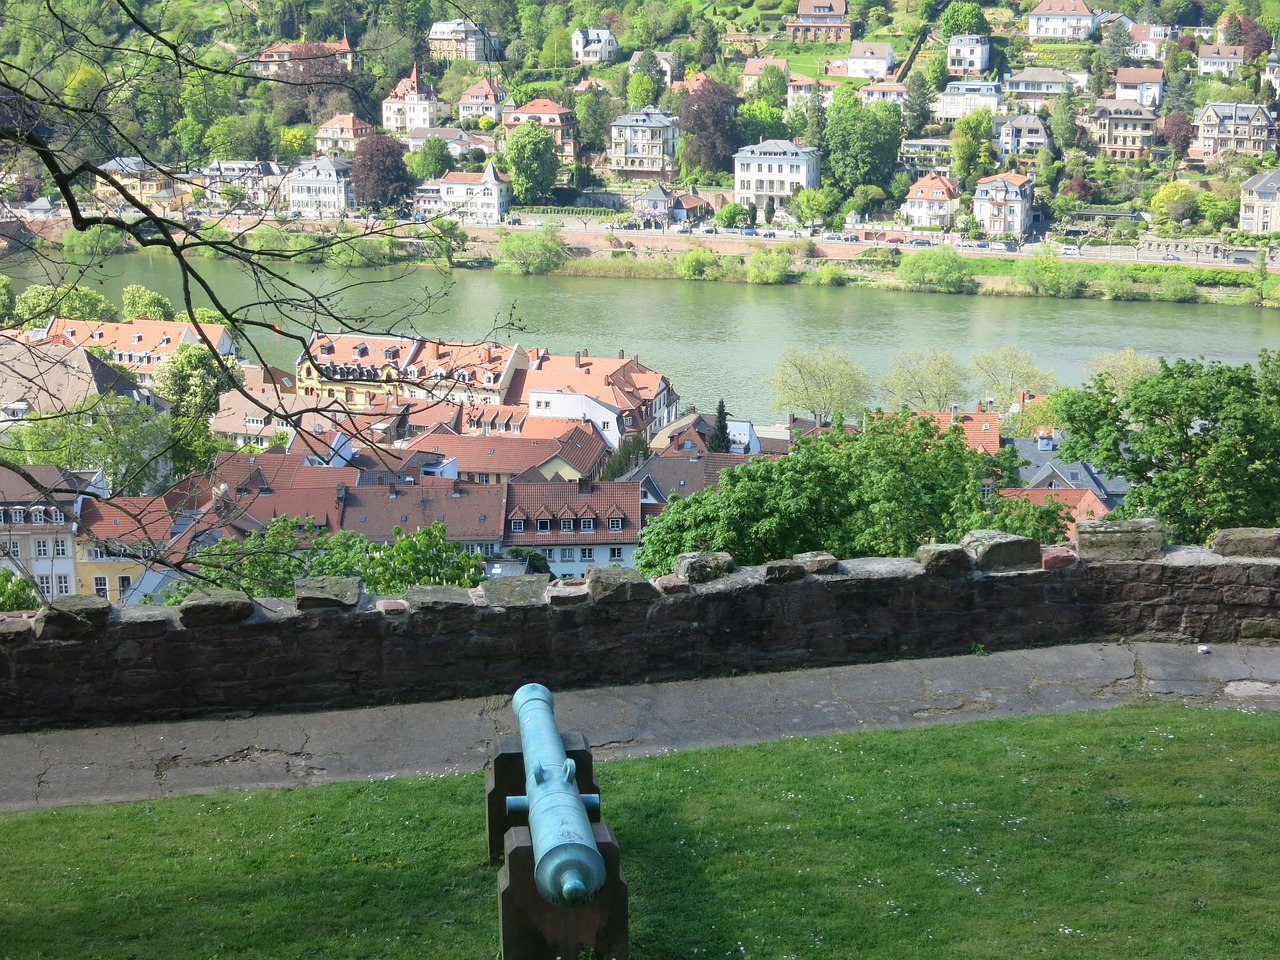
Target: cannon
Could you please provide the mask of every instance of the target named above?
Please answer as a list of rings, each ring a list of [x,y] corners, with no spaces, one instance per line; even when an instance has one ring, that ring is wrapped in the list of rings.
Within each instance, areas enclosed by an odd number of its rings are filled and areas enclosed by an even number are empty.
[[[518,721],[520,737],[500,735],[494,744],[485,784],[490,862],[503,862],[498,876],[501,953],[503,960],[548,960],[577,956],[584,951],[615,960],[628,960],[628,886],[621,868],[617,837],[600,819],[600,800],[590,748],[584,734],[560,732],[554,716],[552,693],[540,683],[523,685],[512,697],[512,708]]]
[[[525,796],[506,798],[507,813],[527,816],[533,847],[535,884],[545,900],[559,906],[577,906],[591,901],[605,884],[606,865],[595,841],[587,809],[599,810],[599,794],[581,795],[577,786],[575,761],[567,757],[554,716],[552,694],[544,685],[533,683],[522,686],[513,696],[512,709],[518,719],[525,772]]]

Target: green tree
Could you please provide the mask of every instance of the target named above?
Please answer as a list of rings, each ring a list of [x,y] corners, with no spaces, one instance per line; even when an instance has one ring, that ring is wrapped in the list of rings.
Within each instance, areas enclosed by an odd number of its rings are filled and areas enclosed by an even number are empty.
[[[483,579],[483,558],[477,554],[468,554],[461,544],[448,542],[445,524],[436,522],[407,535],[398,527],[393,528],[393,539],[388,543],[376,543],[352,531],[342,531],[317,538],[307,561],[307,574],[314,576],[360,576],[370,592],[377,594],[400,594],[417,585],[446,585],[474,587]]]
[[[1130,61],[1128,49],[1133,42],[1128,29],[1121,20],[1115,20],[1107,30],[1100,51],[1108,67],[1113,70],[1128,65]]]
[[[579,142],[585,150],[603,151],[608,147],[611,136],[611,123],[619,116],[610,97],[598,91],[592,91],[580,95],[575,102],[574,109],[579,129]]]
[[[649,458],[651,451],[645,437],[639,434],[632,433],[624,436],[615,451],[606,462],[601,475],[602,481],[610,481],[618,479]]]
[[[903,258],[895,276],[905,289],[915,291],[930,291],[948,293],[976,293],[977,287],[970,264],[952,247],[944,246],[915,253]]]
[[[769,101],[762,99],[756,99],[743,104],[738,111],[737,118],[740,134],[740,140],[744,143],[759,143],[766,140],[785,139],[788,134],[782,108],[774,105]]]
[[[1107,61],[1101,51],[1096,51],[1090,61],[1090,65],[1088,85],[1090,95],[1095,98],[1101,97],[1107,85],[1109,79]]]
[[[803,135],[803,140],[806,145],[817,148],[824,159],[826,155],[826,110],[821,91],[816,88],[814,93],[808,98],[805,104],[805,121]]]
[[[925,350],[905,350],[899,353],[887,374],[882,378],[880,389],[887,406],[894,409],[901,408],[919,412],[947,411],[953,402],[966,407],[972,395],[970,371],[949,351],[936,347]]]
[[[518,203],[527,204],[549,193],[554,184],[559,167],[552,131],[536,122],[528,122],[518,126],[508,137],[505,153],[511,178],[513,192]]]
[[[930,84],[936,91],[941,92],[951,80],[947,58],[944,51],[933,56],[927,63],[925,67],[925,75]]]
[[[808,414],[819,424],[829,423],[839,415],[852,423],[860,420],[869,403],[872,387],[871,379],[864,368],[854,362],[847,352],[832,347],[807,351],[788,345],[776,362],[768,382],[772,392],[774,409],[782,413],[800,411]]]
[[[781,69],[773,65],[768,65],[760,73],[748,93],[748,97],[754,101],[762,100],[781,110],[787,99],[788,77]]]
[[[1019,261],[1015,270],[1015,277],[1037,295],[1069,299],[1079,297],[1083,291],[1084,283],[1071,266],[1063,263],[1046,244],[1042,244],[1040,251],[1032,258]]]
[[[731,441],[728,425],[728,416],[723,398],[721,398],[717,404],[713,429],[708,438],[707,447],[709,452],[716,453],[726,453],[730,451]]]
[[[64,233],[61,240],[65,253],[74,257],[88,259],[99,260],[120,252],[124,249],[125,234],[121,230],[100,224],[85,231],[73,230]]]
[[[541,573],[548,574],[552,573],[549,561],[540,550],[530,547],[511,547],[506,550],[506,556],[516,560],[522,560],[526,562],[525,573],[530,574],[536,574]]]
[[[0,567],[0,611],[30,611],[38,609],[41,605],[35,586],[31,581],[19,575],[6,567]]]
[[[561,266],[568,257],[568,248],[556,227],[549,224],[535,231],[517,233],[502,231],[495,252],[498,269],[503,272],[529,275],[549,273]]]
[[[220,396],[244,386],[244,371],[235,360],[218,356],[204,344],[182,343],[157,366],[152,384],[153,392],[172,403],[171,413],[177,418],[207,421],[218,410]]]
[[[936,35],[944,41],[955,35],[989,35],[991,29],[979,4],[970,0],[959,0],[961,1],[948,3],[938,19]]]
[[[104,296],[86,288],[77,286],[53,286],[33,283],[15,298],[13,309],[14,320],[28,330],[45,326],[50,320],[58,318],[110,322],[118,321],[120,317],[117,310]]]
[[[737,228],[746,226],[749,222],[750,216],[746,207],[736,202],[729,202],[722,207],[715,213],[715,222],[724,227]]]
[[[1074,145],[1078,134],[1078,129],[1075,122],[1075,109],[1074,98],[1070,92],[1064,91],[1055,98],[1049,120],[1049,126],[1056,148],[1061,153]]]
[[[769,285],[785,283],[789,276],[789,258],[784,253],[772,253],[758,248],[752,254],[746,264],[745,276],[748,283]]]
[[[168,321],[174,319],[174,310],[172,302],[166,297],[139,284],[133,284],[125,287],[122,293],[122,315],[131,319],[140,318]]]
[[[170,481],[172,473],[173,421],[169,415],[157,413],[153,407],[113,393],[87,397],[65,410],[38,415],[0,436],[0,456],[17,463],[34,464],[51,464],[75,470],[103,470],[112,494],[135,495],[158,492]]]
[[[455,167],[455,160],[446,142],[441,137],[429,137],[424,140],[422,146],[408,155],[407,166],[416,180],[437,179]]]
[[[165,595],[164,604],[177,605],[198,588],[218,588],[239,590],[255,597],[284,597],[293,595],[295,578],[305,575],[308,557],[304,544],[319,533],[312,517],[274,516],[261,530],[252,530],[241,541],[229,536],[197,549],[187,565],[193,572],[188,579],[180,580]]]
[[[849,195],[858,186],[865,183],[886,187],[892,175],[901,139],[901,115],[897,106],[887,101],[879,101],[869,106],[862,103],[853,86],[847,85],[839,89],[828,112],[826,134],[828,153],[828,170],[837,186]]]
[[[1087,459],[1111,475],[1125,478],[1131,487],[1115,517],[1154,516],[1164,524],[1172,543],[1205,544],[1218,529],[1234,527],[1273,527],[1280,524],[1280,361],[1275,353],[1263,351],[1257,365],[1228,366],[1214,361],[1160,359],[1157,372],[1134,380],[1118,396],[1110,379],[1100,374],[1082,388],[1055,390],[1050,398],[1068,436],[1062,447],[1063,459]]]
[[[0,275],[0,325],[8,325],[14,321],[16,298],[13,291],[12,282],[7,276]]]
[[[909,556],[924,542],[956,542],[974,528],[1002,529],[1055,543],[1062,531],[1060,504],[1040,507],[999,497],[983,497],[983,485],[1007,485],[1018,463],[1011,449],[994,458],[967,446],[959,429],[941,433],[931,420],[906,414],[870,416],[856,435],[836,428],[817,438],[803,439],[789,456],[776,459],[760,458],[721,473],[719,487],[674,500],[646,526],[635,566],[651,576],[670,572],[679,553],[697,550],[726,550],[742,564],[756,564],[806,551],[825,550],[843,558]]]
[[[1102,353],[1089,358],[1084,365],[1092,383],[1105,383],[1114,396],[1125,392],[1134,381],[1154,374],[1159,371],[1159,364],[1156,358],[1138,353],[1133,347],[1126,347],[1123,351]]]
[[[784,205],[798,222],[809,227],[833,217],[840,207],[841,197],[838,191],[833,187],[803,188],[784,200]]]
[[[636,71],[629,78],[627,86],[627,99],[630,106],[635,109],[647,106],[656,105],[661,93],[661,88],[651,77],[644,73]]]
[[[925,125],[930,121],[933,105],[937,98],[937,91],[923,71],[915,70],[905,80],[906,92],[902,108],[903,137],[912,138],[919,136]]]
[[[1005,409],[1019,401],[1024,390],[1039,394],[1045,393],[1054,385],[1056,377],[1053,371],[1037,366],[1034,355],[1030,351],[1015,345],[1006,345],[1002,347],[976,351],[969,360],[977,383],[980,397],[993,399],[998,408]]]
[[[1198,189],[1184,181],[1175,180],[1161,186],[1153,195],[1148,206],[1157,223],[1171,220],[1178,222],[1193,217],[1198,211]]]

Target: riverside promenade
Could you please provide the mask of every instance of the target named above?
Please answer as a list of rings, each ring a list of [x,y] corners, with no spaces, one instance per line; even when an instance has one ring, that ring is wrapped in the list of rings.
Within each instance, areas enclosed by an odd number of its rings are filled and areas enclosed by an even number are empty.
[[[724,745],[743,745],[793,737],[1018,715],[1068,712],[1147,702],[1173,702],[1230,708],[1280,710],[1280,647],[1149,643],[1092,644],[634,686],[554,691],[560,729],[585,733],[597,761]],[[518,732],[507,696],[316,713],[264,715],[0,736],[0,810],[18,810],[97,802],[158,798],[217,790],[309,785],[342,780],[441,775],[484,768],[494,737]]]

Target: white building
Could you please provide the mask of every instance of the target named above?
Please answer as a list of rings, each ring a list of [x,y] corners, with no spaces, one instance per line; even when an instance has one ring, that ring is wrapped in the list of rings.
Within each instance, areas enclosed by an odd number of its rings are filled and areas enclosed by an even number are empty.
[[[949,178],[934,172],[929,172],[912,184],[903,203],[902,212],[909,224],[914,227],[919,226],[950,228],[958,208],[960,192],[956,186]]]
[[[299,211],[306,216],[316,217],[337,216],[355,207],[354,191],[350,176],[351,160],[321,156],[313,159],[300,162],[289,175],[287,180],[289,204],[290,209]]]
[[[872,79],[884,79],[895,63],[895,59],[892,44],[861,41],[855,41],[851,46],[848,58],[847,76],[852,77],[862,77]]]
[[[415,215],[430,216],[443,215],[452,219],[486,223],[496,223],[509,212],[512,199],[512,189],[509,175],[496,171],[490,161],[482,173],[448,171],[439,179],[423,181],[415,193],[414,206]]]
[[[790,141],[769,140],[758,144],[746,146],[734,155],[735,186],[734,201],[745,206],[754,203],[760,210],[765,207],[771,195],[777,205],[800,189],[820,186],[820,162],[818,148],[799,146]]]
[[[481,23],[463,19],[436,22],[432,25],[428,38],[428,52],[432,59],[441,61],[464,60],[476,62],[494,62],[500,60],[500,44]]]
[[[1028,16],[1028,35],[1033,39],[1087,39],[1095,30],[1096,18],[1092,10],[1084,0],[1043,0]]]
[[[666,86],[670,87],[674,79],[675,61],[675,53],[668,51],[651,51],[663,75]],[[632,55],[628,64],[628,74],[634,73],[644,52],[637,49]]]
[[[571,50],[574,61],[578,63],[609,63],[616,57],[619,48],[616,40],[609,29],[583,28],[574,31],[571,36]]]
[[[232,199],[255,208],[268,210],[283,205],[286,201],[284,186],[287,170],[283,165],[272,161],[257,161],[214,160],[205,168],[197,172],[196,178],[206,193],[205,203],[211,206],[229,205]],[[223,196],[227,188],[233,188],[231,198]]]
[[[625,177],[669,180],[676,170],[676,150],[679,134],[679,117],[653,106],[646,106],[619,117],[611,126],[611,137],[607,161],[610,169]]]
[[[488,116],[496,123],[502,120],[502,104],[509,94],[509,90],[491,78],[487,77],[478,81],[463,92],[458,104],[458,115],[460,120],[478,120],[484,116]]]
[[[1200,76],[1210,76],[1219,73],[1230,78],[1244,63],[1244,48],[1240,46],[1231,46],[1218,44],[1200,45],[1198,52],[1198,64],[1197,71]]]
[[[981,76],[990,66],[990,38],[982,35],[955,35],[949,39],[947,51],[948,68],[951,75],[968,76]]]
[[[416,64],[409,76],[401,80],[382,103],[382,126],[390,131],[406,131],[419,127],[436,127],[449,119],[452,113],[451,104],[436,97],[433,87],[420,80]]]
[[[822,78],[816,79],[796,73],[792,73],[788,82],[787,97],[787,105],[790,110],[803,105],[807,106],[815,91],[820,91],[822,105],[827,108],[831,105],[835,90],[841,85],[838,81]]]
[[[906,101],[906,84],[883,82],[873,82],[861,86],[858,90],[859,97],[865,104],[870,104],[884,100],[900,106]]]
[[[1122,101],[1133,101],[1145,106],[1154,107],[1159,106],[1163,98],[1163,70],[1156,68],[1119,68],[1116,72],[1116,87],[1114,99]]]
[[[1013,155],[1022,154],[1033,154],[1042,149],[1052,149],[1052,140],[1050,132],[1043,120],[1036,114],[1021,114],[1007,118],[999,118],[995,121],[996,137],[1002,161]]]
[[[993,114],[1001,112],[1003,100],[1003,88],[999,82],[975,80],[951,81],[936,100],[933,110],[934,117],[940,122],[951,122],[985,108],[991,110]]]
[[[1028,177],[1015,173],[1004,173],[980,179],[977,184],[973,201],[973,212],[983,231],[990,235],[1008,234],[1025,235],[1030,227],[1034,194],[1033,181]]]
[[[1073,93],[1075,89],[1083,84],[1077,77],[1052,68],[1027,68],[1007,77],[1005,82],[1008,92],[1022,102],[1029,110],[1036,110],[1047,101],[1063,93]]]
[[[1241,184],[1239,228],[1244,233],[1264,234],[1280,230],[1280,170],[1263,171],[1247,179]]]
[[[1166,58],[1166,43],[1176,37],[1175,28],[1164,24],[1150,24],[1142,23],[1134,26],[1130,31],[1131,44],[1128,49],[1129,56],[1139,61],[1156,61],[1163,62]]]

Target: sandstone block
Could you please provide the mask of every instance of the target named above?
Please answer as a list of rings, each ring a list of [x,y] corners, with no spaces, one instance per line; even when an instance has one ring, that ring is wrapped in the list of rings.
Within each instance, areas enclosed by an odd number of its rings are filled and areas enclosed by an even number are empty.
[[[1160,522],[1151,518],[1125,521],[1081,520],[1077,526],[1078,555],[1081,560],[1094,562],[1107,561],[1128,561],[1156,559],[1160,557],[1165,545],[1164,532]]]
[[[294,580],[297,606],[298,610],[333,608],[354,608],[359,602],[362,590],[362,580],[358,577],[320,576],[322,577],[300,578]]]
[[[550,581],[550,574],[528,574],[516,576],[495,578],[482,583],[479,588],[488,605],[494,607],[528,607],[543,606],[546,602],[545,592]]]
[[[179,616],[183,625],[187,628],[237,623],[247,620],[254,612],[254,602],[248,594],[241,591],[218,588],[195,590],[179,606]]]
[[[89,596],[73,595],[57,598],[37,615],[37,620],[42,622],[43,626],[54,628],[60,632],[68,634],[87,633],[100,630],[107,622],[113,608],[108,600],[94,595]]]
[[[441,585],[415,586],[406,591],[404,598],[411,610],[440,610],[455,609],[459,607],[473,607],[475,603],[471,591],[464,587]]]
[[[951,578],[969,575],[973,568],[971,557],[962,546],[955,544],[924,544],[916,550],[915,558],[927,575],[945,578]]]
[[[654,582],[655,587],[665,596],[689,594],[691,590],[689,581],[685,578],[673,573],[657,578]]]
[[[586,587],[593,600],[600,603],[614,603],[638,601],[649,602],[659,597],[658,589],[642,574],[633,568],[609,567],[592,567],[587,570]]]
[[[1249,557],[1272,558],[1280,557],[1280,529],[1262,528],[1237,528],[1218,531],[1211,549],[1222,557]]]
[[[546,590],[546,600],[552,606],[557,607],[572,606],[584,603],[590,598],[590,594],[585,584],[567,586],[561,583],[557,582],[549,584]]]
[[[803,564],[793,560],[780,560],[767,563],[763,569],[763,578],[766,583],[774,583],[789,582],[804,579],[807,570]]]
[[[1071,547],[1063,545],[1056,545],[1042,549],[1041,562],[1042,568],[1046,570],[1057,570],[1068,569],[1075,566],[1078,562],[1078,558],[1075,552]]]
[[[793,555],[792,560],[801,564],[808,573],[817,574],[838,573],[838,559],[827,551],[812,551]]]
[[[961,545],[979,570],[988,571],[1034,568],[1038,569],[1041,565],[1040,543],[1032,539],[994,530],[975,530],[965,536]]]
[[[682,554],[677,558],[674,573],[692,584],[705,583],[732,572],[736,566],[732,556],[724,552],[697,552]]]

